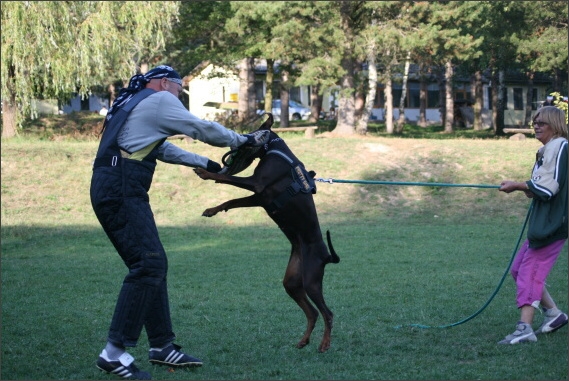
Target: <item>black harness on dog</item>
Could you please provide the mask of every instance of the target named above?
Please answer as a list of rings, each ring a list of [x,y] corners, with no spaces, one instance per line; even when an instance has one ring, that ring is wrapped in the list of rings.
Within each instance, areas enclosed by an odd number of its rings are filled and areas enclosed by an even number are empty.
[[[291,167],[291,171],[292,183],[278,196],[277,196],[267,208],[269,213],[272,214],[281,208],[294,196],[301,192],[304,193],[309,193],[316,194],[316,187],[314,179],[309,174],[302,163],[297,158],[286,153],[279,149],[271,149],[266,152],[266,154],[276,154],[288,162]],[[288,151],[288,146],[286,150]]]

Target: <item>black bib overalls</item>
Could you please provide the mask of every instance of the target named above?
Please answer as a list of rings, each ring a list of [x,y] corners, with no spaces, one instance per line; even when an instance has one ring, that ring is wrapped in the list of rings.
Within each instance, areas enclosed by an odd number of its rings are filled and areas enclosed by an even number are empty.
[[[94,164],[90,192],[92,206],[98,219],[107,235],[129,270],[121,288],[110,327],[108,340],[115,345],[127,347],[135,346],[144,325],[151,347],[161,347],[173,341],[175,336],[172,330],[166,280],[167,268],[167,258],[160,240],[149,201],[148,191],[151,185],[155,167],[158,147],[164,142],[159,142],[151,153],[141,161],[122,158],[117,142],[118,133],[132,110],[140,101],[153,93],[151,89],[144,89],[138,93],[109,120],[105,129]]]

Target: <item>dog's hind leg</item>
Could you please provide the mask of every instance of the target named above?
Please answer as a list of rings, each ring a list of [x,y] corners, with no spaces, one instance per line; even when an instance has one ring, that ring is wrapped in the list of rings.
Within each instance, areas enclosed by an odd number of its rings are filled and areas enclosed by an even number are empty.
[[[305,314],[307,319],[307,325],[306,330],[303,336],[296,346],[298,348],[302,348],[309,344],[311,334],[315,327],[316,322],[318,318],[318,310],[311,305],[303,286],[302,272],[301,270],[302,266],[299,249],[295,250],[293,245],[293,247],[283,281],[283,285],[288,295],[295,301]]]
[[[323,295],[323,281],[325,266],[328,261],[327,257],[322,258],[318,253],[327,252],[324,242],[320,243],[309,245],[303,259],[303,267],[302,271],[304,288],[308,296],[323,316],[325,327],[323,337],[318,349],[320,352],[324,352],[330,348],[331,340],[331,332],[333,325],[333,314],[326,304]]]

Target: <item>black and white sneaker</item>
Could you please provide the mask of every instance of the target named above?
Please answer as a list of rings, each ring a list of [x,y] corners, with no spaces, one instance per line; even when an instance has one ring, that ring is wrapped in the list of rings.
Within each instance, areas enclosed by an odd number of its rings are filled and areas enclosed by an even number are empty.
[[[106,350],[103,350],[96,363],[96,366],[103,372],[116,375],[128,380],[152,380],[151,375],[147,372],[139,370],[134,364],[134,359],[130,354],[126,352],[121,355],[118,360],[110,360],[107,355]]]
[[[548,312],[545,313],[544,321],[540,327],[536,330],[535,334],[551,333],[566,325],[568,322],[568,317],[564,312],[559,311],[558,313],[553,315],[554,316],[549,316]]]
[[[174,344],[171,344],[166,347],[162,349],[150,349],[149,354],[149,361],[153,364],[160,365],[164,365],[174,367],[197,367],[202,366],[203,362],[199,359],[179,351],[182,348],[178,345]]]
[[[516,330],[512,334],[508,335],[502,340],[497,343],[499,344],[515,344],[529,342],[536,342],[537,338],[532,328],[529,324],[519,321],[516,326]]]

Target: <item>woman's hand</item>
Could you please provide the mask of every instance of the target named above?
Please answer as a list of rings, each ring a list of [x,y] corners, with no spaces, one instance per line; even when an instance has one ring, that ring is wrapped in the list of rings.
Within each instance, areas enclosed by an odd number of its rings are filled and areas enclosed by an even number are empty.
[[[533,198],[533,194],[529,188],[526,182],[519,182],[507,180],[508,181],[503,181],[500,185],[499,191],[502,191],[506,193],[510,193],[516,191],[523,191],[527,198]]]

